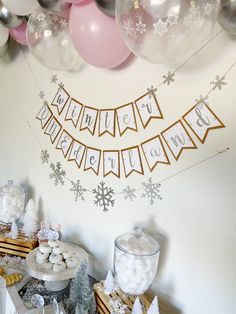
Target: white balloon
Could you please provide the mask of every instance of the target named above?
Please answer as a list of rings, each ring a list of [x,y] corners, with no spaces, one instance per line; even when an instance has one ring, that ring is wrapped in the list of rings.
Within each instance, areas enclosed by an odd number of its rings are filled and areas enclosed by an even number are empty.
[[[26,15],[30,14],[36,10],[39,6],[38,1],[36,0],[2,0],[2,3],[6,6],[8,10],[17,15]]]
[[[9,36],[9,30],[0,24],[0,47],[4,45],[4,43],[5,45],[7,41]]]

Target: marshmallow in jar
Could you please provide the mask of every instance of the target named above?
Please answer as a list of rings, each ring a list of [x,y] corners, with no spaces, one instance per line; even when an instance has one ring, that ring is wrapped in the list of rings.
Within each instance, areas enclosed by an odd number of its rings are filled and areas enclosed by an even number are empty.
[[[13,181],[8,181],[8,183],[4,186],[0,188],[0,221],[4,222],[5,223],[11,223],[16,220],[22,217],[24,209],[25,201],[25,193],[24,189],[20,187],[13,184]]]
[[[123,292],[132,295],[140,295],[145,293],[154,281],[156,275],[158,263],[160,247],[156,240],[152,237],[145,233],[137,227],[134,232],[124,234],[115,239],[114,268],[116,281],[120,288]]]

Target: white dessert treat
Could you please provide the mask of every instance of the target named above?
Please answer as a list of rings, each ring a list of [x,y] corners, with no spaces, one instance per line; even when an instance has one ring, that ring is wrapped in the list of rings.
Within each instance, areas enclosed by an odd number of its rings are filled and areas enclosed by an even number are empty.
[[[77,258],[73,257],[71,257],[66,260],[66,264],[68,268],[73,268],[77,266],[78,265],[78,261]]]
[[[64,259],[67,259],[71,257],[72,255],[72,250],[67,248],[68,249],[65,249],[62,253]]]
[[[46,243],[41,243],[43,244],[40,244],[39,248],[40,252],[44,253],[48,253],[48,254],[52,252],[52,248]]]
[[[41,264],[43,263],[48,259],[49,255],[48,253],[43,253],[39,251],[37,251],[36,256],[36,263]]]
[[[56,247],[60,246],[59,245],[59,243],[62,243],[58,240],[48,240],[48,245],[53,248]]]
[[[52,253],[49,257],[49,261],[54,264],[57,263],[61,262],[62,260],[62,256],[63,255],[59,254]]]
[[[53,265],[51,262],[46,262],[41,265],[41,266],[44,270],[48,270],[52,269]]]
[[[66,268],[66,264],[62,261],[59,262],[54,264],[53,267],[53,271],[56,272],[61,272],[65,270]]]
[[[53,248],[52,252],[56,254],[62,254],[64,250],[64,244],[63,243],[59,241],[59,246]]]

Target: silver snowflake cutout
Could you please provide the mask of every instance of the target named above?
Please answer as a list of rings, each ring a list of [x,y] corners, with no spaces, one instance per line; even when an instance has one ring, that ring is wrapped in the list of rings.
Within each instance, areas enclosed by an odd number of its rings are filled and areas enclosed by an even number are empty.
[[[167,26],[168,26],[167,22],[165,22],[161,19],[160,19],[155,23],[153,23],[154,33],[154,34],[158,34],[159,36],[163,36],[168,30]]]
[[[77,182],[71,181],[72,186],[73,187],[69,190],[74,193],[75,197],[75,201],[77,202],[79,198],[80,199],[84,201],[84,197],[83,195],[87,190],[80,184],[80,180],[75,181]]]
[[[150,204],[153,205],[156,199],[162,200],[162,198],[160,194],[159,195],[160,191],[161,184],[159,183],[154,183],[152,180],[152,178],[150,178],[149,177],[148,182],[143,182],[142,185],[145,192],[140,196],[143,198],[149,198],[150,200]]]
[[[106,187],[104,182],[103,181],[97,186],[97,190],[95,187],[92,191],[95,195],[94,204],[97,206],[102,207],[103,211],[106,212],[109,210],[109,206],[111,206],[113,207],[115,203],[115,199],[113,199],[114,191],[112,188],[108,187]]]
[[[215,81],[211,81],[210,84],[213,85],[213,90],[219,89],[217,90],[222,90],[223,86],[227,85],[227,82],[225,81],[226,77],[224,76],[220,77],[220,75],[217,75],[215,79]]]
[[[153,85],[149,88],[147,88],[147,90],[149,94],[148,98],[149,97],[150,100],[157,91],[157,87],[156,89]]]
[[[136,198],[137,197],[135,193],[136,189],[135,191],[135,188],[132,188],[128,185],[124,190],[123,188],[122,194],[124,194],[124,199],[126,200],[130,199],[128,200],[133,201],[135,197]]]
[[[168,85],[168,86],[173,82],[175,81],[175,73],[171,73],[170,71],[165,75],[163,77],[164,80],[163,83]]]
[[[146,24],[142,22],[141,18],[137,24],[136,22],[136,31],[142,35],[145,31],[146,33]]]
[[[56,187],[59,183],[60,184],[64,185],[64,178],[66,174],[64,170],[63,170],[60,162],[58,162],[55,164],[51,163],[50,166],[52,172],[49,176],[50,179],[54,180],[54,184]]]
[[[203,108],[203,106],[209,105],[209,98],[210,97],[206,96],[199,95],[199,98],[195,99],[196,105],[200,107],[201,108]]]
[[[39,97],[40,99],[44,99],[45,95],[44,91],[42,89],[39,93]]]
[[[64,85],[61,81],[58,85],[59,89],[63,89],[64,87]]]
[[[49,162],[49,158],[50,158],[49,154],[47,150],[42,150],[41,153],[40,157],[42,164],[48,163]]]
[[[169,24],[169,26],[176,25],[178,22],[179,16],[177,15],[169,15],[167,19],[167,24]]]
[[[58,79],[57,75],[52,75],[50,79],[50,82],[53,83],[57,83]]]

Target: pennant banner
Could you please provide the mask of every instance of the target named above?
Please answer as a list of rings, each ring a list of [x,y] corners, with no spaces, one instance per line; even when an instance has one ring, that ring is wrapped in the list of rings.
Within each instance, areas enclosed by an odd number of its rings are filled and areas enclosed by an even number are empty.
[[[51,111],[45,103],[35,118],[41,122],[41,127],[44,131],[44,133],[50,136],[51,144],[57,140],[56,149],[61,150],[65,158],[69,161],[74,161],[80,169],[84,160],[84,171],[91,171],[98,175],[100,171],[101,159],[103,166],[103,176],[113,175],[120,179],[121,175],[121,163],[123,166],[124,177],[128,177],[133,173],[144,175],[143,159],[145,159],[150,172],[154,171],[158,164],[171,165],[170,154],[177,162],[184,150],[194,149],[198,149],[195,143],[183,122],[185,123],[200,141],[201,143],[205,143],[210,130],[218,129],[225,127],[209,106],[205,105],[197,105],[191,108],[187,113],[183,115],[183,120],[179,120],[154,137],[143,142],[139,145],[122,149],[103,150],[88,146],[74,138],[70,133],[63,129],[61,124],[53,115]],[[136,125],[133,104],[129,104],[114,110],[102,110],[99,114],[99,134],[107,132],[114,136],[115,132],[115,115],[119,116],[118,120],[122,126],[123,133],[126,127],[124,122],[133,119],[133,125]],[[78,122],[72,118],[80,115],[83,109],[83,116],[81,125],[81,129],[87,128],[93,134],[98,117],[98,111],[84,106],[71,99],[68,112],[73,124]],[[169,155],[167,152],[166,147],[168,147]],[[144,157],[142,159],[141,151]]]

